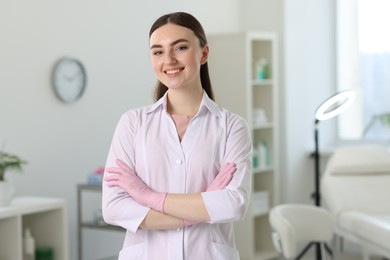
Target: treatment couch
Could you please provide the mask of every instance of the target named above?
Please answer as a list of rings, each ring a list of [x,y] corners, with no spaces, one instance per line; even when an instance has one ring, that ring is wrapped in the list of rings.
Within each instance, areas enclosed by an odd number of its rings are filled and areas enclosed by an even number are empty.
[[[390,258],[390,154],[388,148],[381,146],[351,146],[337,148],[328,161],[326,168],[321,180],[321,193],[323,204],[330,212],[334,219],[336,236],[342,239],[351,241],[361,246],[363,255],[363,259],[367,260],[374,255]]]

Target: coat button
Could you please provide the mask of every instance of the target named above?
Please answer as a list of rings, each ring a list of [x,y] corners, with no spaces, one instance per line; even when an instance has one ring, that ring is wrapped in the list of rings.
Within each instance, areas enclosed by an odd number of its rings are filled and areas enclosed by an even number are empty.
[[[182,160],[178,159],[176,160],[176,164],[181,165],[182,164]]]

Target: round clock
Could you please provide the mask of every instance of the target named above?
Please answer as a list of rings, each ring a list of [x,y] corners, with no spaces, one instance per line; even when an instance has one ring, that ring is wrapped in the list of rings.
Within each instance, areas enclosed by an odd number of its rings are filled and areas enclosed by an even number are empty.
[[[71,103],[79,99],[83,94],[85,90],[86,86],[86,72],[84,67],[82,63],[78,59],[70,57],[63,57],[56,63],[53,71],[52,80],[53,86],[56,94],[60,100],[66,103]]]

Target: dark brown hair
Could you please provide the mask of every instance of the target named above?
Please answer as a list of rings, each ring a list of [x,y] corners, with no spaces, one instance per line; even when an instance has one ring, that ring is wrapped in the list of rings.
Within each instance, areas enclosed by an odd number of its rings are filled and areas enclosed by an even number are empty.
[[[195,17],[190,14],[183,12],[176,12],[174,13],[166,14],[157,19],[152,26],[149,33],[149,38],[155,30],[169,23],[170,23],[185,27],[193,31],[195,35],[199,40],[201,47],[204,47],[207,43],[206,35],[201,24]],[[210,79],[209,74],[207,61],[201,66],[200,71],[201,83],[203,88],[211,99],[214,100],[214,94],[212,88]],[[164,84],[158,81],[155,89],[154,96],[155,102],[159,99],[165,94],[168,89]]]

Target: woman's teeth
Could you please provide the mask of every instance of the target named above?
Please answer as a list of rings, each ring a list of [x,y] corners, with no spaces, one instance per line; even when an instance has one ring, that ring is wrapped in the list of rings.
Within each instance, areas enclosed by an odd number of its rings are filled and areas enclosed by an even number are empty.
[[[179,72],[183,69],[177,69],[175,70],[168,70],[167,69],[166,74],[174,74]]]

